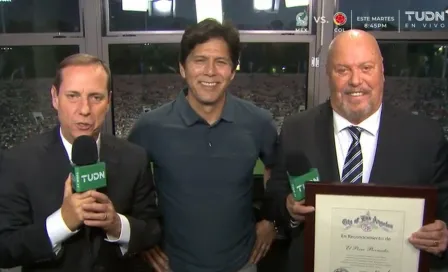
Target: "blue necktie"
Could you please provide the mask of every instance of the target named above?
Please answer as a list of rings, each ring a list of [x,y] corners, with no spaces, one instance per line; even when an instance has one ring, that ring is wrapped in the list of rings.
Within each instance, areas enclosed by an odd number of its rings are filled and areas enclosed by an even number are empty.
[[[362,183],[363,168],[362,155],[360,141],[361,132],[361,128],[355,126],[347,127],[347,128],[352,138],[352,142],[350,146],[349,150],[347,154],[343,169],[342,178],[342,182],[349,183]]]

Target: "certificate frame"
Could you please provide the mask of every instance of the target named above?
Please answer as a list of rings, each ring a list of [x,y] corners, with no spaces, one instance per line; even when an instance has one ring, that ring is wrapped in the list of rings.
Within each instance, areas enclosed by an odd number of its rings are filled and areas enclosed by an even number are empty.
[[[317,183],[309,182],[305,184],[305,205],[315,207],[316,211],[320,208],[316,206],[316,196],[322,195],[326,195],[353,197],[375,197],[402,198],[424,200],[423,214],[422,219],[422,226],[433,222],[436,218],[437,196],[437,190],[435,187],[411,186],[388,186],[372,184],[350,184],[338,182],[329,183],[325,182]],[[313,250],[304,250],[304,263],[305,271],[314,271],[315,265],[315,245],[316,235],[315,231],[316,225],[316,216],[314,211],[306,216],[304,227],[304,237],[305,247]],[[418,272],[425,272],[429,271],[430,261],[430,254],[423,251],[419,251]],[[376,208],[372,206],[372,211]],[[350,209],[355,207],[347,207]]]

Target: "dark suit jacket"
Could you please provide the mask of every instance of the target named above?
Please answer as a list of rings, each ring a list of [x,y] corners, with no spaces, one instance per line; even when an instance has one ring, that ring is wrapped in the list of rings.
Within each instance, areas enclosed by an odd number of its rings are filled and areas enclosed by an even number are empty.
[[[420,116],[415,116],[402,111],[384,103],[381,116],[377,147],[369,183],[399,185],[430,185],[435,184],[439,186],[438,217],[448,223],[447,192],[448,170],[448,147],[441,130],[436,122]],[[278,165],[272,171],[267,187],[268,193],[274,197],[279,211],[282,215],[286,223],[290,218],[285,205],[287,195],[291,192],[286,171],[286,158],[297,152],[304,152],[312,166],[318,168],[321,181],[334,182],[340,180],[335,147],[333,124],[333,115],[330,103],[328,102],[319,106],[286,119],[283,126],[280,137]],[[291,231],[293,238],[290,250],[290,271],[298,272],[303,271],[303,261],[304,250],[315,250],[310,248],[304,248],[303,225]],[[443,265],[435,260],[438,266]]]
[[[128,142],[106,134],[101,134],[100,151],[100,160],[106,163],[107,188],[100,190],[110,198],[117,212],[126,216],[130,222],[131,234],[128,253],[123,257],[117,244],[104,241],[105,233],[99,229],[92,230],[93,237],[87,236],[84,227],[77,233],[62,244],[62,249],[56,256],[53,252],[46,229],[46,218],[61,207],[63,201],[64,183],[71,169],[70,162],[60,136],[58,127],[53,131],[40,135],[21,145],[6,152],[0,173],[0,267],[22,266],[24,271],[133,271],[137,260],[136,253],[154,246],[161,236],[155,199],[155,189],[145,151],[139,147]],[[90,244],[97,244],[97,251],[91,249]]]

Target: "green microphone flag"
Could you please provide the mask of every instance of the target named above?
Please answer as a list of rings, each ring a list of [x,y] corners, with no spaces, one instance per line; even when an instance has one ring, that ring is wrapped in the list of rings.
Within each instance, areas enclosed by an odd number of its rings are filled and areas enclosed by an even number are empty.
[[[300,201],[304,199],[305,197],[305,183],[308,182],[318,182],[319,180],[319,174],[317,169],[316,168],[312,168],[309,172],[303,175],[299,176],[290,176],[288,173],[289,181],[293,194],[293,196],[296,201]]]
[[[105,162],[100,162],[98,163],[89,165],[81,166],[74,166],[71,173],[72,177],[72,186],[74,191],[79,193],[80,192],[84,192],[89,190],[101,188],[107,186],[106,179]]]

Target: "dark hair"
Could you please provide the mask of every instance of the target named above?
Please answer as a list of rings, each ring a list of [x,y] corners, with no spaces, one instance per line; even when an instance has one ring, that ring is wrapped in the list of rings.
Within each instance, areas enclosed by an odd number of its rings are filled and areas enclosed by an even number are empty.
[[[55,78],[53,84],[53,85],[58,93],[59,89],[62,82],[62,70],[67,67],[72,66],[79,66],[98,65],[102,67],[106,73],[107,77],[107,88],[108,92],[111,92],[111,73],[110,69],[107,64],[100,59],[94,56],[87,54],[79,53],[77,54],[71,55],[62,60],[57,69]]]
[[[186,29],[182,37],[179,60],[182,65],[184,65],[188,56],[191,52],[198,44],[202,44],[214,38],[222,38],[227,43],[232,64],[234,70],[238,66],[241,48],[239,33],[237,29],[229,22],[221,23],[214,19],[209,18],[204,20],[197,24],[191,26]]]

